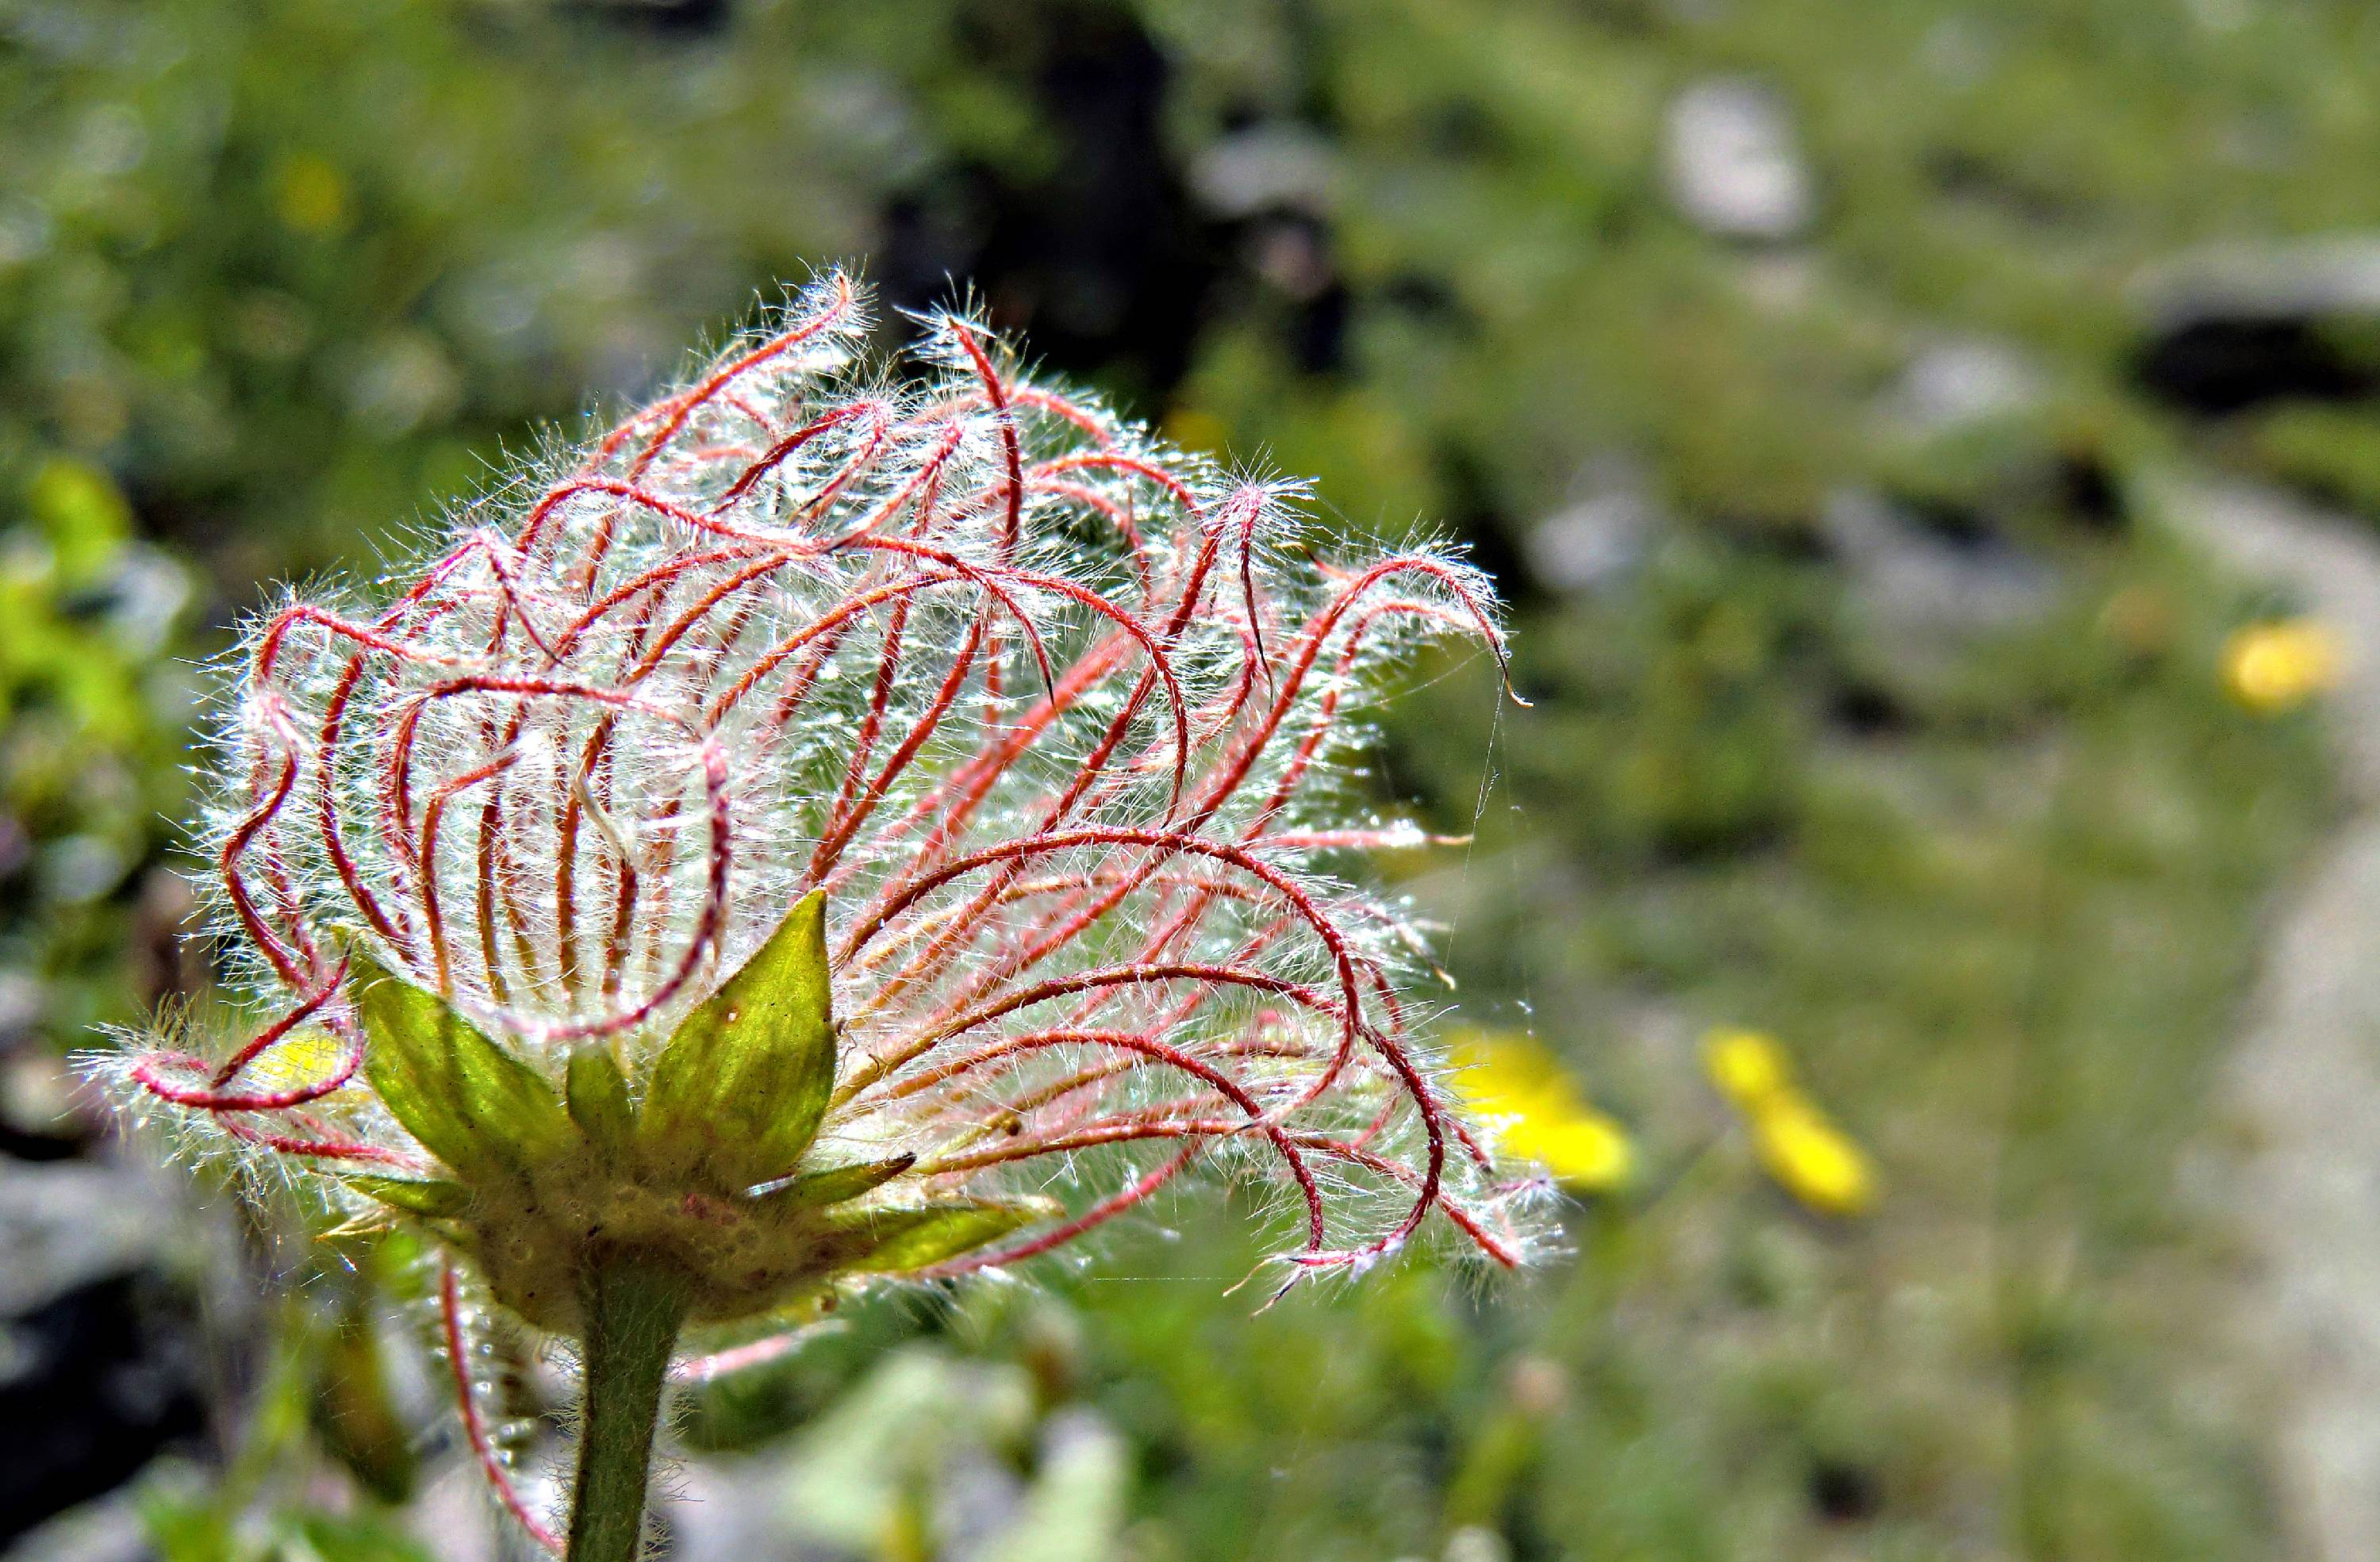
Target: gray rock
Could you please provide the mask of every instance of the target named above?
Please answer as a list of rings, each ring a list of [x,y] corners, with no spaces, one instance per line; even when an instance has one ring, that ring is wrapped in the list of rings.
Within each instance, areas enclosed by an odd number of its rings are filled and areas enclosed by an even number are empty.
[[[128,1495],[118,1494],[82,1505],[25,1533],[0,1553],[0,1562],[151,1562],[155,1555],[136,1499]]]
[[[1841,490],[1828,498],[1820,523],[1826,539],[1851,571],[1861,602],[1882,623],[1912,636],[1957,636],[2007,627],[2037,615],[2051,606],[2058,580],[2050,568],[1996,539],[1954,541],[1937,535],[1879,494],[1864,490]]]
[[[194,1282],[211,1231],[169,1188],[135,1167],[65,1162],[30,1164],[0,1157],[0,1417],[18,1429],[39,1428],[8,1443],[0,1468],[0,1536],[44,1527],[55,1556],[100,1559],[121,1555],[109,1494],[140,1471],[156,1453],[200,1433],[207,1424],[206,1395],[218,1382],[209,1356],[226,1338],[215,1326],[239,1314],[237,1294],[225,1287],[222,1305],[202,1310]]]
[[[2359,517],[2325,512],[2278,490],[2178,473],[2155,483],[2157,508],[2168,527],[2240,576],[2284,589],[2343,638],[2346,676],[2325,703],[2350,816],[2268,909],[2256,991],[2222,1083],[2243,1156],[2228,1161],[2229,1208],[2249,1265],[2234,1323],[2264,1369],[2263,1421],[2272,1425],[2270,1478],[2289,1555],[2316,1562],[2358,1562],[2380,1554],[2380,1246],[2372,1237],[2380,1214],[2380,994],[2372,951],[2380,945],[2380,551]]]
[[[1572,499],[1533,527],[1524,539],[1524,551],[1536,576],[1549,588],[1564,592],[1594,589],[1623,576],[1641,561],[1665,516],[1641,466],[1623,457],[1601,457],[1585,464],[1572,483]]]
[[[0,1158],[0,1317],[22,1314],[77,1287],[137,1269],[172,1243],[179,1209],[150,1179],[133,1168],[73,1162],[30,1164]]]
[[[1790,115],[1780,100],[1762,83],[1738,78],[1718,78],[1696,82],[1683,89],[1670,104],[1663,128],[1662,169],[1671,200],[1687,218],[1719,237],[1779,242],[1800,236],[1813,221],[1815,204],[1812,181],[1798,149]]]
[[[2362,400],[2380,388],[2380,366],[2331,328],[2380,321],[2380,233],[2350,232],[2286,241],[2225,243],[2190,250],[2142,272],[2130,289],[2131,303],[2146,326],[2137,367],[2143,382],[2165,400],[2190,410],[2217,417],[2278,400]]]
[[[2038,404],[2044,389],[2041,374],[2012,345],[1985,338],[1945,339],[1923,349],[1912,358],[1887,397],[1884,411],[1887,422],[1921,436],[1940,433],[2022,412]]]
[[[2170,331],[2210,321],[2265,321],[2380,315],[2380,232],[2352,232],[2287,240],[2224,242],[2189,250],[2143,270],[2130,287],[2131,301],[2153,330]]]
[[[1336,204],[1342,175],[1340,157],[1330,140],[1305,127],[1283,123],[1255,125],[1220,139],[1202,152],[1190,171],[1191,185],[1203,205],[1219,215],[1235,219],[1279,208],[1323,215]]]

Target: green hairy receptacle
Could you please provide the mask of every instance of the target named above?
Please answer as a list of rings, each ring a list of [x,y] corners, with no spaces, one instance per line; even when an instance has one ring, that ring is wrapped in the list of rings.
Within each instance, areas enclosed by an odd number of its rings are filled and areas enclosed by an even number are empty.
[[[358,1015],[368,1040],[366,1077],[385,1108],[448,1172],[436,1180],[350,1174],[348,1184],[402,1216],[425,1222],[476,1260],[496,1299],[542,1328],[582,1335],[586,1277],[598,1265],[630,1264],[671,1290],[686,1323],[724,1323],[815,1302],[837,1277],[920,1270],[1008,1234],[1049,1212],[1037,1203],[978,1200],[903,1205],[865,1202],[911,1165],[908,1156],[838,1165],[812,1153],[835,1081],[836,1047],[821,892],[806,896],[740,970],[685,1019],[632,1080],[610,1042],[585,1043],[569,1056],[560,1089],[448,1003],[354,954]]]

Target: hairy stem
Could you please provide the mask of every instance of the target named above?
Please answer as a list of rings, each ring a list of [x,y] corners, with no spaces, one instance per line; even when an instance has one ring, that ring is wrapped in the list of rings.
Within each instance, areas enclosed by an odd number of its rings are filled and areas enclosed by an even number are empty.
[[[682,1287],[674,1277],[647,1262],[623,1255],[599,1255],[590,1261],[580,1282],[585,1384],[578,1464],[566,1555],[568,1562],[635,1562],[640,1549],[651,1452],[669,1361],[686,1312]]]

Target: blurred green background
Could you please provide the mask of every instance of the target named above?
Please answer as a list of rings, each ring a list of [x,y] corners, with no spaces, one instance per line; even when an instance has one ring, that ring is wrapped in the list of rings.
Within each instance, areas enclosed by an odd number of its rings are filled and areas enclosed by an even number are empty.
[[[1395,707],[1378,791],[1475,843],[1389,865],[1438,922],[1462,1022],[1543,1046],[1631,1141],[1633,1175],[1569,1204],[1571,1256],[1512,1283],[1409,1265],[1256,1314],[1237,1281],[1259,1253],[1230,1200],[1196,1196],[1031,1284],[882,1300],[784,1365],[689,1397],[673,1555],[691,1558],[1718,1562],[1733,1558],[2216,1559],[2284,1555],[2293,1528],[2232,1225],[2225,1068],[2270,907],[2344,809],[2318,712],[2243,709],[2219,676],[2225,636],[2298,603],[2213,568],[2168,513],[2236,482],[2380,515],[2380,12],[2343,0],[978,0],[856,6],[779,0],[0,0],[0,1547],[17,1558],[389,1561],[511,1556],[435,1393],[404,1254],[318,1247],[218,1197],[193,1210],[98,1132],[60,1059],[92,1030],[204,992],[176,847],[205,660],[274,581],[355,571],[544,432],[649,388],[786,281],[847,259],[903,306],[974,294],[1051,369],[1097,385],[1178,441],[1315,475],[1335,525],[1452,527],[1514,604],[1518,709],[1476,662],[1430,670]],[[1766,1031],[1875,1179],[1864,1208],[1804,1201],[1705,1071],[1698,1038],[1718,1023]],[[551,1373],[523,1343],[499,1374],[533,1469],[558,1411]]]

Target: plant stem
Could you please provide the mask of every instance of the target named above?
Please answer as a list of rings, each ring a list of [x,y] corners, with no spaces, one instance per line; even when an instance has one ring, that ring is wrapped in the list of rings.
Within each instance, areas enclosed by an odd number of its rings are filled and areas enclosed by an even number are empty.
[[[682,1287],[667,1271],[632,1257],[604,1254],[591,1259],[580,1283],[585,1386],[577,1472],[566,1555],[568,1562],[635,1562],[640,1550],[650,1458],[668,1365],[685,1312]]]

